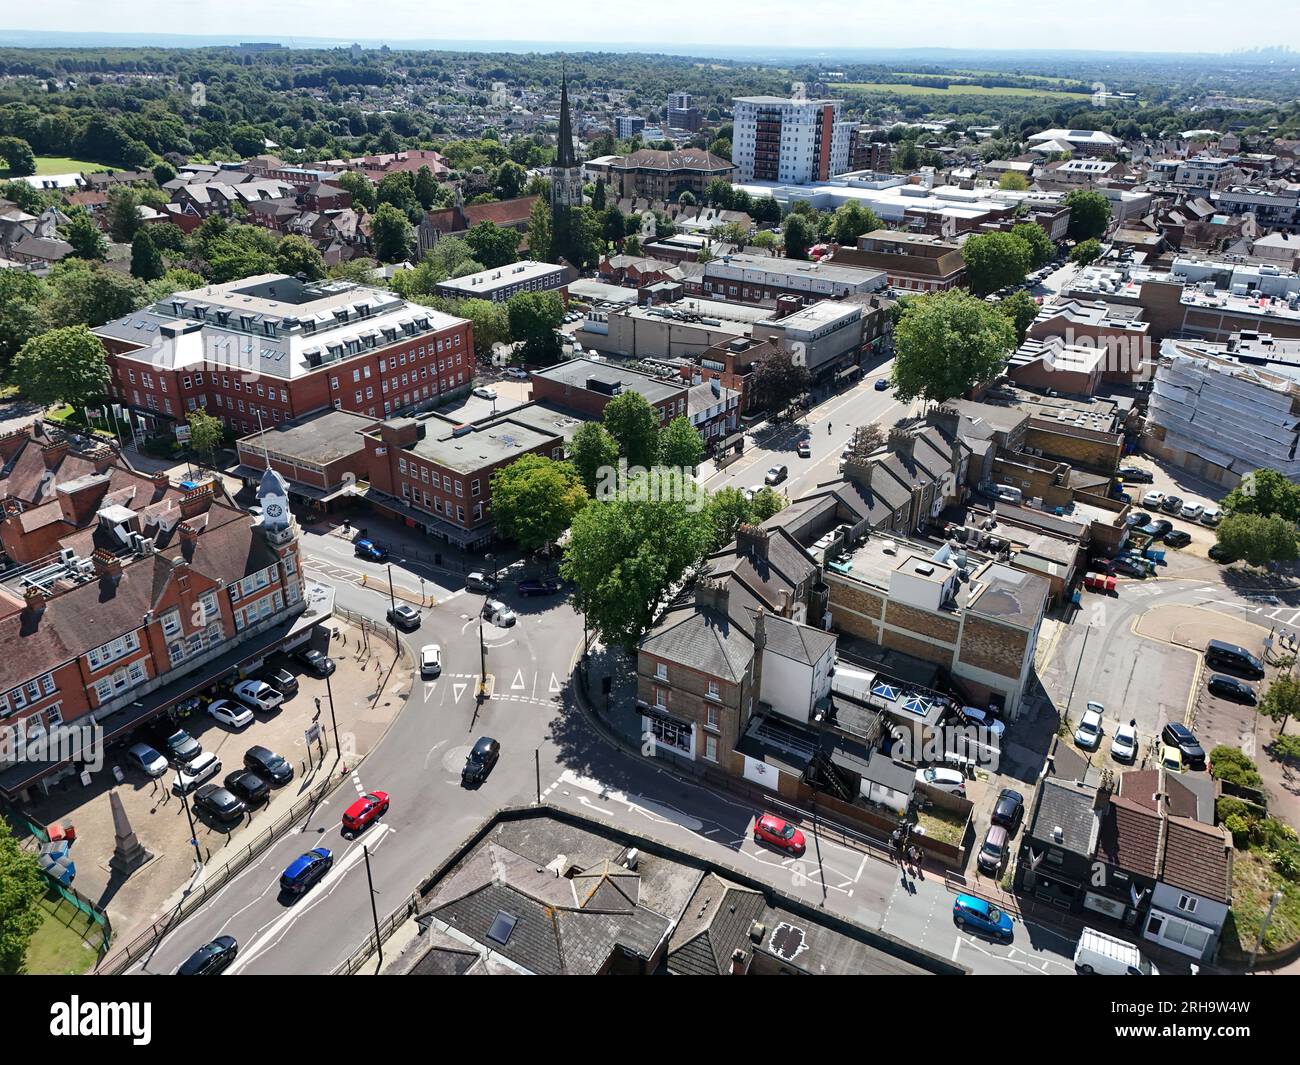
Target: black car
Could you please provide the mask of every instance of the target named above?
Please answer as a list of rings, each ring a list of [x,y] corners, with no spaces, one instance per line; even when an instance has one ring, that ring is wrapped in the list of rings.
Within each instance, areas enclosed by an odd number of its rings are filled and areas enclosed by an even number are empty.
[[[1237,560],[1231,554],[1217,543],[1209,548],[1208,553],[1208,557],[1212,560],[1224,564],[1230,563]]]
[[[498,741],[489,737],[483,736],[476,741],[468,757],[462,772],[462,783],[467,784],[479,784],[484,781],[499,758],[500,748]]]
[[[1183,506],[1183,500],[1179,497],[1175,495],[1169,495],[1164,497],[1159,507],[1163,512],[1171,514],[1180,514]]]
[[[335,669],[335,662],[321,651],[313,648],[304,648],[294,652],[294,658],[318,677],[324,677],[332,674]]]
[[[258,745],[249,748],[244,757],[244,764],[246,768],[274,785],[283,785],[294,777],[294,767],[281,756],[262,746]]]
[[[1120,557],[1114,560],[1113,569],[1115,574],[1138,578],[1145,578],[1148,574],[1147,568],[1137,561],[1124,557]]]
[[[286,699],[296,694],[299,688],[298,680],[291,672],[282,668],[273,667],[263,670],[259,678],[276,690]]]
[[[1191,542],[1191,535],[1182,530],[1172,530],[1164,536],[1163,541],[1167,546],[1178,548],[1186,546]]]
[[[1153,540],[1159,540],[1173,530],[1173,526],[1171,522],[1163,519],[1158,519],[1136,530],[1138,534],[1148,536]]]
[[[231,822],[242,819],[247,810],[245,803],[224,787],[216,784],[207,784],[199,788],[194,797],[194,807],[196,811],[205,814],[213,820],[221,822]]]
[[[233,936],[223,935],[206,944],[193,953],[177,970],[177,975],[218,975],[232,963],[237,956],[238,944]]]
[[[1151,515],[1146,512],[1140,511],[1136,511],[1129,514],[1125,519],[1126,526],[1130,528],[1138,528],[1146,525],[1151,522]]]
[[[518,582],[517,589],[519,594],[526,597],[536,595],[556,595],[561,591],[561,585],[558,580],[551,578],[545,579],[527,579]]]
[[[1142,483],[1153,483],[1154,478],[1152,473],[1137,467],[1127,466],[1118,469],[1116,475],[1127,482]]]
[[[1003,789],[1000,793],[991,816],[992,824],[1006,828],[1010,834],[1014,834],[1023,815],[1024,805],[1024,799],[1022,794],[1011,789]]]
[[[250,806],[258,805],[267,799],[270,793],[270,787],[268,783],[254,772],[247,769],[241,769],[228,774],[224,781],[225,787]]]
[[[1177,722],[1169,722],[1164,728],[1161,734],[1161,739],[1164,744],[1177,748],[1181,753],[1188,768],[1196,770],[1205,770],[1206,754],[1196,737],[1185,725]]]
[[[1211,674],[1207,685],[1209,690],[1214,693],[1238,702],[1253,706],[1257,704],[1258,697],[1255,689],[1250,685],[1236,678],[1223,674]]]
[[[174,764],[179,765],[188,764],[204,752],[201,744],[187,731],[169,722],[164,722],[158,726],[155,732],[162,749],[162,753],[171,759]]]

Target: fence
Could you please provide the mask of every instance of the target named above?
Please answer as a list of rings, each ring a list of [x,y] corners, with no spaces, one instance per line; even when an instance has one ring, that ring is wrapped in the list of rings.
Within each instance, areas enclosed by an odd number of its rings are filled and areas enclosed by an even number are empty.
[[[369,959],[377,954],[378,950],[404,922],[415,914],[421,898],[419,891],[415,891],[405,899],[403,903],[379,922],[378,939],[375,932],[371,931],[359,947],[343,962],[332,971],[330,975],[343,976],[355,975]]]

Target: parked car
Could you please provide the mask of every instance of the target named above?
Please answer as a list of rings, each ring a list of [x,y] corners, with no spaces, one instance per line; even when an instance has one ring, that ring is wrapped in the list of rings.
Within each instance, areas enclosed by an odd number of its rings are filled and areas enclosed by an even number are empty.
[[[228,935],[222,935],[196,950],[177,970],[177,975],[218,975],[223,971],[235,960],[238,950],[237,939]]]
[[[419,628],[421,621],[421,612],[408,604],[403,603],[391,608],[386,612],[387,621],[404,630],[409,631]]]
[[[1150,508],[1159,508],[1164,498],[1164,494],[1156,490],[1150,490],[1142,497],[1142,506]]]
[[[963,796],[965,795],[965,777],[959,770],[943,767],[925,767],[916,770],[915,778],[917,783],[923,783],[940,790]]]
[[[1207,664],[1220,669],[1227,669],[1243,674],[1252,679],[1262,679],[1265,675],[1263,664],[1256,656],[1242,647],[1218,640],[1210,640],[1207,644],[1205,656]]]
[[[1176,515],[1180,513],[1183,506],[1183,502],[1182,498],[1175,495],[1164,496],[1159,508],[1164,512],[1169,514]]]
[[[953,904],[953,920],[959,929],[968,930],[1005,942],[1011,942],[1014,936],[1014,926],[1011,918],[999,908],[985,900],[974,896],[958,893]]]
[[[1135,511],[1128,514],[1125,519],[1125,525],[1129,528],[1139,528],[1151,522],[1151,516],[1149,513],[1142,511]]]
[[[1122,763],[1131,764],[1136,761],[1139,742],[1135,725],[1131,722],[1119,726],[1111,740],[1111,756]]]
[[[543,579],[526,579],[518,582],[517,589],[520,595],[527,597],[538,595],[555,595],[561,592],[562,586],[559,580],[551,578]]]
[[[315,675],[322,678],[330,675],[335,671],[336,665],[333,660],[320,650],[308,647],[300,649],[294,652],[294,658]]]
[[[1014,835],[1022,818],[1024,809],[1024,799],[1022,794],[1012,789],[1003,789],[1000,793],[993,810],[991,817],[992,824],[1005,828],[1009,833]]]
[[[995,744],[999,745],[1006,728],[1005,723],[993,716],[989,711],[974,706],[961,706],[958,711],[959,718],[966,723],[987,729],[995,739]]]
[[[472,391],[473,395],[479,398],[487,400],[494,401],[498,398],[497,392],[492,388],[488,386],[477,386]]]
[[[886,391],[889,387],[889,382],[887,378],[878,378],[875,382],[873,387],[877,391]]]
[[[1161,733],[1161,742],[1178,749],[1191,769],[1205,770],[1206,753],[1192,731],[1180,722],[1168,722]]]
[[[1172,530],[1164,536],[1163,543],[1169,547],[1178,548],[1184,547],[1191,543],[1192,538],[1188,533],[1182,530]]]
[[[333,863],[332,853],[327,848],[315,848],[303,854],[290,863],[281,876],[280,885],[282,892],[295,896],[300,896],[306,892],[328,872]]]
[[[516,623],[517,618],[513,610],[500,600],[489,600],[483,605],[482,616],[491,623],[500,627],[509,627]]]
[[[1148,574],[1147,567],[1138,561],[1126,556],[1120,556],[1113,561],[1113,570],[1115,574],[1137,578],[1145,578]]]
[[[755,844],[768,844],[779,848],[797,856],[802,855],[806,848],[806,840],[802,832],[789,822],[772,814],[763,814],[755,820],[753,836]]]
[[[232,692],[236,698],[252,709],[264,711],[269,711],[277,708],[284,702],[284,696],[264,681],[257,679],[250,679],[238,683],[233,687]]]
[[[379,544],[369,539],[360,539],[354,542],[354,556],[368,561],[382,562],[388,559],[389,553],[387,549]]]
[[[1204,510],[1203,504],[1192,502],[1186,502],[1182,508],[1180,515],[1182,518],[1190,521],[1198,521]]]
[[[420,653],[420,667],[421,675],[425,677],[436,677],[440,675],[442,670],[441,651],[440,645],[432,644],[423,646]]]
[[[1206,526],[1217,526],[1221,520],[1222,512],[1218,506],[1211,504],[1207,504],[1204,508],[1199,518],[1200,523]]]
[[[186,730],[164,720],[155,731],[162,746],[162,751],[171,758],[173,764],[180,765],[192,762],[204,752],[201,744]]]
[[[1173,530],[1173,524],[1165,519],[1157,519],[1144,526],[1141,527],[1136,530],[1138,534],[1148,536],[1153,540],[1159,540]]]
[[[1256,689],[1245,682],[1231,676],[1216,673],[1211,675],[1207,683],[1208,689],[1212,692],[1234,701],[1253,706],[1257,704],[1258,698]]]
[[[215,784],[206,784],[199,788],[195,795],[194,806],[197,811],[207,814],[213,820],[226,823],[242,819],[247,810],[245,803],[225,787]]]
[[[512,380],[522,381],[526,381],[530,379],[530,375],[527,371],[517,367],[510,367],[505,372],[505,377]]]
[[[797,453],[800,458],[806,459],[811,457],[812,452],[811,445],[811,441],[805,438],[800,440],[796,445]]]
[[[232,728],[241,729],[251,724],[255,719],[251,710],[234,701],[223,699],[216,699],[207,705],[207,713],[217,721]]]
[[[288,699],[299,691],[299,683],[297,677],[287,669],[273,667],[264,670],[260,679],[281,693],[282,699]]]
[[[765,484],[772,486],[782,483],[788,477],[788,469],[786,465],[782,464],[778,464],[771,467],[767,472],[765,476]]]
[[[1095,750],[1099,745],[1103,732],[1102,722],[1104,713],[1104,706],[1096,702],[1089,702],[1074,733],[1075,742],[1080,747],[1087,750]]]
[[[256,806],[267,800],[270,794],[270,785],[254,772],[246,769],[238,769],[225,776],[224,783],[226,788],[245,802],[247,806]]]
[[[1220,545],[1216,543],[1209,548],[1207,554],[1210,559],[1222,564],[1227,564],[1237,560],[1229,552]]]
[[[1008,852],[1008,834],[1006,828],[993,824],[987,831],[984,841],[977,855],[977,868],[987,876],[997,877]]]
[[[499,758],[501,748],[497,740],[483,735],[476,741],[468,756],[462,772],[462,783],[467,785],[482,784]]]
[[[222,767],[220,760],[210,752],[203,752],[197,758],[179,768],[172,789],[180,794],[188,794],[219,773]]]
[[[388,811],[390,803],[387,792],[377,791],[363,796],[347,808],[342,817],[342,830],[356,833],[362,831]]]
[[[168,760],[154,748],[144,743],[138,743],[131,746],[126,755],[134,765],[152,778],[157,778],[165,774],[168,768]]]
[[[1125,941],[1091,928],[1083,928],[1073,959],[1076,972],[1082,975],[1159,975],[1158,969],[1141,954],[1137,947]]]
[[[1117,476],[1121,478],[1126,482],[1149,484],[1153,482],[1154,478],[1153,474],[1149,471],[1136,466],[1122,466],[1117,471]]]
[[[467,574],[466,579],[466,589],[472,592],[485,593],[496,590],[497,582],[491,577],[478,571]]]
[[[1186,767],[1186,762],[1182,753],[1177,747],[1167,744],[1162,746],[1160,765],[1170,772],[1182,773]]]
[[[257,745],[249,748],[244,757],[244,766],[273,785],[283,785],[293,778],[294,772],[293,766],[281,756],[263,746]]]

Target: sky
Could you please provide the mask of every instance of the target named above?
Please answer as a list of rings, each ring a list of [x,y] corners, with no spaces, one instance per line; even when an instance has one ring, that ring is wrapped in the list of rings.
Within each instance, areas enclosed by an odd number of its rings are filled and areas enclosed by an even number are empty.
[[[371,4],[350,0],[190,0],[62,0],[57,4],[12,4],[0,20],[3,29],[90,32],[179,32],[189,34],[238,34],[252,40],[291,38],[297,34],[399,42],[403,40],[589,41],[595,44],[659,43],[700,44],[699,54],[708,55],[708,44],[802,47],[1024,49],[1175,52],[1228,51],[1266,46],[1300,47],[1300,19],[1225,18],[1223,0],[1129,0],[1121,4],[1080,5],[1077,0],[924,0],[713,0],[655,0],[651,3],[580,3],[575,0],[380,0]],[[1293,0],[1267,0],[1284,8]]]

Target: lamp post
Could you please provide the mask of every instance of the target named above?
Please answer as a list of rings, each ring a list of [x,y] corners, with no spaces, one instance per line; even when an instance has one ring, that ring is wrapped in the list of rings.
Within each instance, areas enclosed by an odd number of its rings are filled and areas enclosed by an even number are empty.
[[[332,727],[334,735],[336,752],[341,753],[341,747],[337,725],[334,703],[332,695],[331,673],[326,673],[327,693],[331,715]],[[319,699],[317,699],[318,703],[319,710]]]
[[[1276,890],[1271,897],[1269,907],[1262,923],[1255,947],[1251,954],[1247,970],[1248,974],[1253,972],[1257,956],[1269,927],[1276,907],[1282,898],[1282,892]]]
[[[372,918],[374,923],[377,955],[377,973],[382,965],[383,956],[382,951],[382,943],[375,901],[375,891],[373,883],[368,845],[363,844],[363,853],[365,862],[372,913]]]

